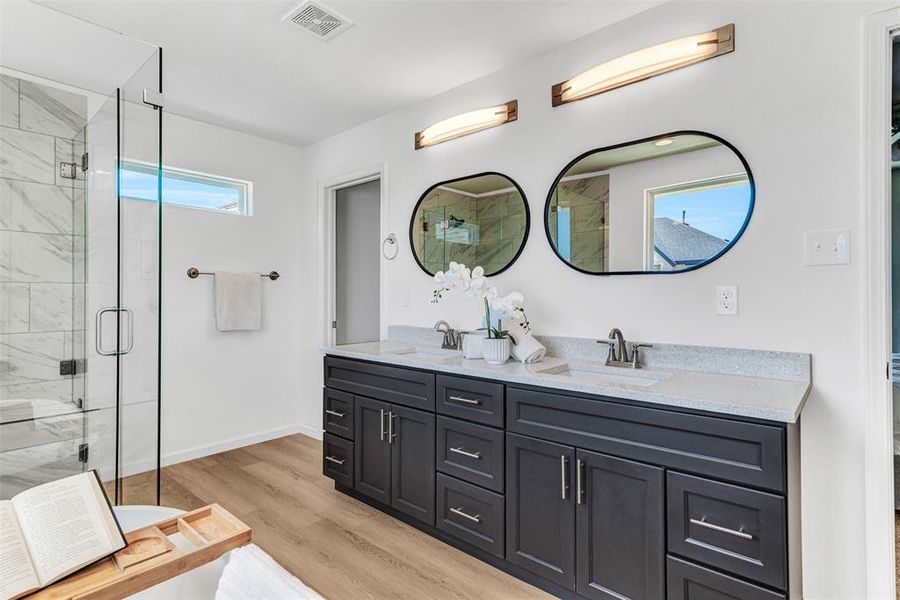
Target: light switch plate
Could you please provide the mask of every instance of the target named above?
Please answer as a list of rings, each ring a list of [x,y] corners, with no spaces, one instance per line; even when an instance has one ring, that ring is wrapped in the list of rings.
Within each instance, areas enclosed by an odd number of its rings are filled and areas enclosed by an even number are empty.
[[[716,286],[716,311],[718,315],[729,316],[736,316],[738,313],[738,288],[734,285],[727,286]]]
[[[804,265],[809,266],[850,264],[850,229],[834,229],[831,230],[808,231],[804,233]]]

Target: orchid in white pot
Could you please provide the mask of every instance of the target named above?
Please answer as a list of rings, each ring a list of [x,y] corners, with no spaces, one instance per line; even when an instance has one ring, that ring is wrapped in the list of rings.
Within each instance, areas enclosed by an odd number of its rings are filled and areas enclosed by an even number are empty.
[[[484,341],[484,356],[486,361],[492,364],[503,364],[508,360],[511,350],[511,343],[508,331],[503,328],[503,321],[518,323],[526,333],[530,333],[530,323],[527,318],[524,307],[524,296],[516,291],[501,297],[496,288],[488,284],[482,266],[477,266],[470,270],[462,263],[450,262],[448,270],[436,273],[434,279],[441,287],[433,291],[433,303],[439,302],[445,293],[451,291],[461,291],[468,297],[482,300],[484,307],[484,329],[487,333],[487,337]]]

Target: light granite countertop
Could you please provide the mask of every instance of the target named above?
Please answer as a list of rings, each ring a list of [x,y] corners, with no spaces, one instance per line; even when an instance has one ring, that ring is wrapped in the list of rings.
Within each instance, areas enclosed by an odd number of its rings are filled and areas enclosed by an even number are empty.
[[[429,333],[418,328],[392,327],[389,335],[392,339],[385,341],[321,347],[322,354],[423,369],[444,373],[564,390],[785,423],[796,423],[811,388],[810,355],[806,354],[658,344],[646,351],[646,368],[635,370],[604,366],[594,341],[575,338],[537,338],[549,348],[564,356],[547,357],[535,364],[525,365],[511,359],[504,365],[491,365],[480,359],[463,359],[460,352],[441,350]]]

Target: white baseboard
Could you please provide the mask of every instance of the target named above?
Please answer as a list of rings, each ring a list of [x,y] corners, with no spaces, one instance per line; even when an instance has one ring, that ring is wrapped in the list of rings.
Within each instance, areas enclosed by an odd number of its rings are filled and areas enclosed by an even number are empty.
[[[267,430],[244,436],[227,439],[211,444],[189,448],[163,454],[161,458],[162,466],[167,466],[210,455],[298,433],[321,440],[323,436],[321,429],[311,427],[300,422],[286,426]]]

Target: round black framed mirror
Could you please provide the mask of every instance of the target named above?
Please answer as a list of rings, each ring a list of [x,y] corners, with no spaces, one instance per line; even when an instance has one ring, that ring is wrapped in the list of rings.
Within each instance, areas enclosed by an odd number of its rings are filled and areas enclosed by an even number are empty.
[[[526,197],[520,186],[512,178],[497,172],[485,172],[436,183],[428,188],[420,197],[413,211],[409,228],[410,245],[417,264],[429,275],[446,270],[451,261],[464,264],[470,267],[482,266],[487,276],[499,274],[509,268],[522,253],[530,228],[530,216]]]
[[[730,250],[747,228],[755,202],[755,184],[749,165],[734,145],[717,136],[699,131],[679,131],[589,151],[575,158],[559,173],[549,190],[544,210],[544,225],[548,241],[555,254],[570,267],[583,273],[597,275],[688,272],[709,264]]]

